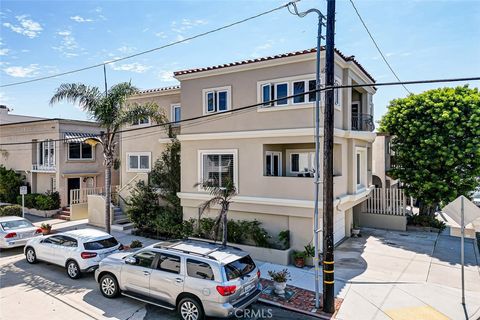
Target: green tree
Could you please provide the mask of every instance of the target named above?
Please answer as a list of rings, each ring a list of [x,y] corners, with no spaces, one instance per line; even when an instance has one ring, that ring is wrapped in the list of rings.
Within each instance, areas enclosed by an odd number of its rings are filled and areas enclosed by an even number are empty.
[[[460,195],[467,196],[479,184],[480,168],[480,94],[478,88],[471,89],[467,86],[459,86],[455,88],[441,88],[391,101],[387,112],[380,121],[380,131],[387,132],[392,135],[391,147],[393,151],[396,166],[392,169],[391,173],[395,178],[399,178],[405,185],[406,193],[420,200],[420,214],[432,214],[436,206],[441,203],[448,203]]]
[[[132,190],[131,196],[127,202],[127,214],[130,220],[135,226],[138,229],[147,233],[155,233],[155,222],[160,208],[158,195],[156,193],[154,188],[149,184],[143,181],[139,181]]]
[[[127,99],[138,92],[138,89],[129,83],[125,82],[114,85],[105,93],[98,88],[77,83],[68,83],[60,85],[51,99],[50,104],[57,103],[63,101],[77,103],[82,109],[88,113],[90,117],[98,123],[106,131],[96,140],[103,146],[103,150],[105,171],[105,195],[106,199],[105,208],[105,219],[106,231],[110,233],[111,179],[111,170],[114,164],[117,143],[117,134],[124,126],[136,121],[149,117],[157,123],[166,123],[166,118],[155,103],[147,102],[143,104],[133,103],[128,103]]]
[[[16,199],[19,192],[19,187],[25,185],[24,176],[15,172],[15,171],[11,169],[7,169],[2,165],[0,165],[0,202],[16,203]]]
[[[214,239],[218,239],[218,234],[221,226],[223,231],[222,242],[223,247],[227,245],[228,233],[228,223],[227,216],[232,199],[237,193],[233,180],[228,178],[223,180],[224,181],[223,186],[219,186],[218,181],[207,181],[195,184],[195,187],[199,186],[209,192],[212,198],[204,202],[200,207],[200,216],[207,210],[211,209],[211,207],[216,205],[220,206],[219,213],[215,219],[214,228]]]

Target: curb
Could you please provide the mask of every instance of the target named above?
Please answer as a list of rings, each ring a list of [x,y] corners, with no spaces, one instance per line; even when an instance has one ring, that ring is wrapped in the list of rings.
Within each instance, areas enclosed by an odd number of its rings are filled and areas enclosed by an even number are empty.
[[[264,304],[270,305],[283,309],[303,314],[307,315],[321,319],[329,320],[334,319],[334,314],[330,317],[318,314],[319,313],[310,312],[298,309],[280,304],[266,299],[260,298],[259,297],[258,301]]]

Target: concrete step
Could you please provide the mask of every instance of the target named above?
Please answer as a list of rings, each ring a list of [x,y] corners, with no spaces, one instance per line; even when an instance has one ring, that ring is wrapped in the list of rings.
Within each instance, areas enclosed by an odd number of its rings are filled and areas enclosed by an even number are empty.
[[[56,217],[59,219],[63,220],[70,221],[70,214],[66,215],[67,214],[60,214]]]
[[[125,218],[115,219],[114,220],[114,224],[121,224],[128,223],[131,221],[127,218],[129,217],[123,217]]]
[[[60,213],[60,214],[70,216],[70,211],[62,210]]]
[[[125,223],[116,223],[111,225],[111,229],[117,231],[121,231],[130,230],[134,228],[133,223],[129,222]]]

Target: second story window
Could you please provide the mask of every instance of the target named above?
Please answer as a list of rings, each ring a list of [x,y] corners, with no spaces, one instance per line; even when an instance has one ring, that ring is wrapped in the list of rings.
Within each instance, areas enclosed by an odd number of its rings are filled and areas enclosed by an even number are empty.
[[[90,144],[84,143],[73,142],[68,144],[68,159],[71,160],[92,160],[93,158],[93,148]]]
[[[37,161],[39,165],[50,166],[54,166],[55,164],[55,141],[50,140],[46,140],[38,143],[38,148],[37,153],[38,151]]]
[[[230,94],[231,90],[230,87],[222,87],[220,88],[215,88],[203,90],[204,102],[204,113],[210,113],[223,112],[229,110],[231,107],[231,98]]]
[[[179,105],[172,105],[171,114],[171,122],[177,123],[178,122],[181,120],[181,106]]]
[[[217,186],[224,187],[227,179],[234,182],[237,187],[236,178],[236,157],[236,151],[232,150],[220,150],[218,151],[201,151],[200,154],[201,167],[200,176],[200,181]]]
[[[150,121],[149,117],[146,117],[142,118],[132,122],[131,124],[132,126],[137,125],[145,125],[150,123]]]
[[[288,83],[273,83],[267,84],[262,85],[262,100],[265,106],[279,106],[288,104],[288,98],[287,98],[289,91],[289,87]],[[274,102],[269,102],[272,100],[278,100]]]
[[[149,172],[150,170],[151,162],[150,157],[151,159],[151,153],[149,152],[134,152],[130,153],[127,153],[127,172]]]

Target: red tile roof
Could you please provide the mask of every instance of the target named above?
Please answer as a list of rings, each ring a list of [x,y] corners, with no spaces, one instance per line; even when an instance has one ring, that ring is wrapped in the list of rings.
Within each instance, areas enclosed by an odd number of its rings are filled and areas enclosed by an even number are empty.
[[[207,67],[184,70],[174,72],[175,76],[200,72],[219,69],[235,66],[248,64],[271,60],[284,58],[288,57],[314,53],[316,52],[316,48],[286,53],[276,55],[253,59],[239,61],[225,64]],[[335,52],[346,62],[352,61],[374,82],[376,81],[355,58],[355,56],[345,56],[342,52],[335,48]],[[320,49],[325,51],[325,46]]]
[[[141,90],[136,94],[142,94],[160,92],[171,91],[180,89],[180,85],[177,85],[173,86],[157,88],[155,88],[149,89]]]

